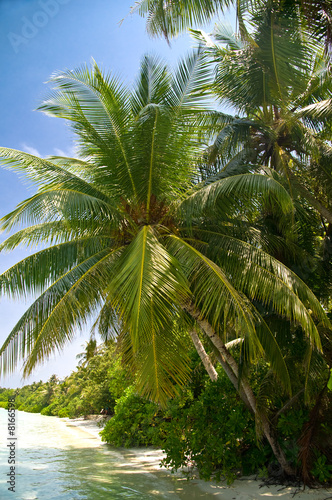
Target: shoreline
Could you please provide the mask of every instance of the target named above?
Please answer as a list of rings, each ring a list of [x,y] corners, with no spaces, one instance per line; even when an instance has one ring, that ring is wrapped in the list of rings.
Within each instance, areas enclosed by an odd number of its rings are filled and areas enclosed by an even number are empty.
[[[290,500],[294,498],[297,500],[326,500],[332,498],[332,488],[324,489],[325,488],[299,490],[295,487],[285,487],[282,485],[263,485],[260,481],[255,479],[255,476],[236,479],[232,485],[228,486],[224,483],[219,483],[212,481],[207,482],[199,479],[194,479],[189,482],[199,490],[199,496],[203,498],[220,498],[223,500],[265,500],[268,498],[276,498],[282,500]],[[113,448],[114,453],[126,461],[132,467],[161,475],[171,477],[180,483],[187,480],[181,471],[174,473],[164,467],[158,465],[165,455],[161,449],[147,448]],[[83,417],[76,419],[63,418],[59,419],[81,440],[82,432],[89,436],[89,444],[93,446],[110,446],[101,440],[99,433],[102,428],[97,423],[105,421],[104,417],[96,416],[95,418],[85,419]]]

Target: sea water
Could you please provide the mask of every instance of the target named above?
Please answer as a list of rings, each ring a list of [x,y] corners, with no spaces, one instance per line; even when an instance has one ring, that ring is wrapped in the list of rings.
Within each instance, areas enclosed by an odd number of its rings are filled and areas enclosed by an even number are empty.
[[[0,458],[0,500],[99,500],[134,499],[147,500],[157,498],[169,500],[203,498],[213,498],[209,494],[203,493],[185,480],[173,478],[158,471],[147,470],[132,463],[126,455],[106,445],[99,446],[95,438],[83,431],[75,431],[76,434],[58,418],[16,411],[15,416],[15,439],[9,435],[8,424],[8,412],[0,408],[0,435],[1,439]],[[15,467],[14,491],[9,489],[11,485],[10,481],[10,467]],[[14,457],[15,465],[9,463]]]

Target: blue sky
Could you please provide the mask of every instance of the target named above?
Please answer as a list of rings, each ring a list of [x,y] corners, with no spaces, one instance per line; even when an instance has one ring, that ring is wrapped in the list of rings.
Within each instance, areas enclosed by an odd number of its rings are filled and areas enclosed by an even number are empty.
[[[1,64],[0,83],[1,87],[0,102],[1,115],[0,126],[0,146],[10,147],[42,156],[57,154],[73,155],[73,138],[64,121],[48,117],[34,110],[50,88],[45,83],[53,72],[67,68],[72,69],[94,58],[99,65],[117,75],[129,85],[135,79],[142,56],[146,53],[158,54],[173,66],[190,48],[193,43],[188,35],[181,36],[169,47],[164,40],[149,39],[145,31],[145,22],[137,15],[128,15],[134,0],[40,0],[0,0],[0,58]],[[0,217],[11,211],[17,204],[33,193],[33,188],[16,174],[0,168]],[[87,333],[77,332],[77,338],[62,354],[51,359],[42,367],[37,369],[29,380],[47,380],[54,372],[62,377],[69,374],[76,366],[75,355],[82,351],[81,346],[87,338]],[[0,345],[4,341],[11,329],[24,311],[26,306],[22,301],[1,299],[0,306]],[[0,273],[26,255],[22,249],[8,254],[0,254]],[[0,386],[15,387],[21,385],[21,377],[18,373],[0,380]],[[4,240],[4,235],[0,235],[0,242]]]

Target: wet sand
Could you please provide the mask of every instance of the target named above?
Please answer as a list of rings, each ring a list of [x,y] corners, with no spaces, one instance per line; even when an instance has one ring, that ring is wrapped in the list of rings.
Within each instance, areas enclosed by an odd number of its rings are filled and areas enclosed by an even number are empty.
[[[158,473],[158,477],[166,477],[171,475],[177,483],[177,491],[180,492],[183,486],[186,491],[189,488],[195,491],[195,498],[210,499],[235,500],[265,500],[271,498],[276,498],[282,500],[323,500],[332,499],[332,488],[315,490],[306,488],[300,491],[293,487],[273,486],[268,486],[264,485],[253,477],[249,477],[238,479],[230,486],[212,481],[207,482],[203,480],[195,479],[188,482],[181,472],[173,474],[165,468],[159,466],[160,462],[164,456],[162,450],[150,448],[112,449],[112,453],[118,455],[120,461],[125,466],[129,466],[134,470],[144,470],[151,473]],[[109,446],[102,442],[99,433],[101,428],[97,421],[102,422],[102,418],[98,417],[94,420],[74,419],[61,419],[71,431],[73,439],[77,439],[82,447],[86,447]]]

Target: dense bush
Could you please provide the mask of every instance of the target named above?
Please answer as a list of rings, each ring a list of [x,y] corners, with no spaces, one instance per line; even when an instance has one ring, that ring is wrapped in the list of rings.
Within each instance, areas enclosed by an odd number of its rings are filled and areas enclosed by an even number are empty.
[[[249,474],[264,466],[270,454],[269,448],[257,446],[254,419],[240,401],[227,378],[221,373],[217,383],[212,383],[203,375],[204,383],[199,379],[179,397],[169,401],[166,408],[162,409],[155,404],[140,397],[136,394],[133,386],[129,387],[117,401],[114,416],[108,421],[101,434],[103,440],[115,446],[145,446],[152,445],[161,446],[167,454],[163,464],[172,469],[177,469],[194,465],[203,479],[227,477],[228,482],[232,482],[237,473]],[[195,398],[195,392],[200,394]]]
[[[65,408],[61,408],[58,412],[58,417],[61,418],[70,417],[70,412],[68,408],[66,406]]]
[[[106,424],[101,433],[102,439],[110,444],[118,447],[143,446],[153,445],[160,446],[162,442],[160,425],[160,416],[161,412],[158,406],[154,403],[146,400],[136,394],[133,386],[130,386],[118,400],[115,409],[115,414]]]
[[[206,386],[197,399],[188,398],[185,404],[178,405],[174,401],[166,411],[166,417],[169,422],[166,429],[166,437],[164,447],[166,454],[164,464],[175,469],[185,466],[195,465],[201,477],[207,480],[213,477],[220,480],[221,476],[226,477],[228,482],[232,482],[238,473],[248,474],[256,471],[265,464],[267,456],[271,453],[263,447],[258,449],[257,444],[254,419],[238,398],[226,376],[220,374],[217,382],[207,382]]]
[[[51,416],[57,416],[60,409],[60,405],[58,400],[57,400],[53,402],[49,405],[50,406],[45,407],[41,412],[42,415]]]

